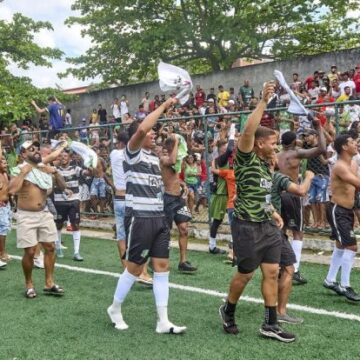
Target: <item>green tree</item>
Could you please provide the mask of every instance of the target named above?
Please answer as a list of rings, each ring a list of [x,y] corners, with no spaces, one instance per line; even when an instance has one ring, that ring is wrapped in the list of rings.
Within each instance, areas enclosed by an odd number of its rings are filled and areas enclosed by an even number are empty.
[[[48,47],[40,47],[34,40],[34,35],[42,29],[52,30],[51,24],[47,22],[35,21],[18,13],[13,16],[12,21],[8,22],[0,19],[0,121],[7,122],[22,119],[33,114],[34,110],[30,103],[33,98],[44,104],[48,95],[54,94],[63,100],[67,97],[55,89],[39,89],[34,86],[29,78],[25,77],[17,77],[13,75],[8,71],[7,67],[10,63],[14,63],[19,67],[26,70],[30,64],[51,67],[51,59],[59,59],[63,55],[62,51]]]
[[[355,0],[264,0],[257,2],[250,0],[139,0],[135,1],[123,0],[76,0],[72,9],[80,11],[81,15],[67,19],[69,25],[76,23],[84,26],[83,35],[88,35],[92,40],[92,45],[86,53],[79,57],[67,59],[72,65],[65,74],[71,73],[81,79],[91,78],[100,74],[107,83],[126,83],[136,80],[152,80],[156,74],[156,65],[159,60],[185,66],[192,72],[198,73],[231,68],[234,61],[239,57],[255,59],[267,58],[274,59],[282,59],[357,46],[360,40],[358,19],[349,17],[349,9],[354,11],[360,8],[360,2]]]

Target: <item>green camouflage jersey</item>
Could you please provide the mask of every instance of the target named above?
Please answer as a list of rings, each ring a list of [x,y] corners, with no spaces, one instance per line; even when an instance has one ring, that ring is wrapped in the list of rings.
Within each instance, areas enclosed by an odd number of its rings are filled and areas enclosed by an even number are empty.
[[[238,148],[234,166],[237,188],[237,196],[235,204],[235,216],[243,220],[258,222],[262,222],[271,219],[273,208],[271,202],[272,174],[266,162],[258,157],[255,152],[245,153],[241,152]]]

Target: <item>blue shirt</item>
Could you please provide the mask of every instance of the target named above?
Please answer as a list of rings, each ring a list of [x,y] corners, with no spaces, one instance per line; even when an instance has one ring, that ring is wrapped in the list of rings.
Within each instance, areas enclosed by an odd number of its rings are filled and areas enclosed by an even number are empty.
[[[63,105],[61,105],[57,103],[53,103],[49,105],[48,105],[47,109],[49,113],[50,117],[49,118],[49,124],[52,128],[53,130],[57,130],[63,128],[63,122],[62,113]]]

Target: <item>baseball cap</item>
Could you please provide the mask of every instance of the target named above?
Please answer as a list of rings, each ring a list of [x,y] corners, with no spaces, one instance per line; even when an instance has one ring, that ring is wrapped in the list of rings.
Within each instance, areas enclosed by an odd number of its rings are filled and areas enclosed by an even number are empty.
[[[86,122],[86,118],[82,118],[82,122]]]
[[[332,66],[331,64],[331,68],[337,68],[337,65],[333,64]]]
[[[324,91],[327,92],[327,88],[323,86],[324,87],[320,87],[320,91]]]
[[[312,129],[305,129],[304,134],[305,136],[310,135],[316,135],[318,134],[316,130]]]
[[[234,100],[230,99],[228,102],[229,105],[234,105],[235,104]]]
[[[36,147],[40,147],[40,143],[38,141],[34,141],[28,140],[24,142],[21,145],[21,149],[26,150],[29,148],[33,145],[38,146]]]
[[[206,101],[210,102],[214,102],[214,99],[212,98],[210,98]]]

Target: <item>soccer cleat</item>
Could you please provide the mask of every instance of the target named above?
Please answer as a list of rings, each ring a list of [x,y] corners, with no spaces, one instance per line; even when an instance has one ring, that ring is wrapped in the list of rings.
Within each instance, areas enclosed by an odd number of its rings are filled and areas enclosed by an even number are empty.
[[[0,260],[0,269],[5,269],[7,265],[7,263]]]
[[[209,253],[212,254],[217,255],[221,255],[226,254],[226,251],[221,249],[217,247],[212,248],[214,249],[209,248]]]
[[[73,260],[76,261],[80,262],[84,260],[84,259],[79,253],[75,253],[73,257]]]
[[[342,290],[337,282],[332,282],[325,279],[323,283],[323,286],[328,289],[333,291],[339,295],[343,295],[343,290]]]
[[[40,269],[44,269],[44,261],[43,257],[36,257],[38,258],[34,258],[34,262],[33,263],[36,268]]]
[[[296,338],[294,334],[288,333],[283,330],[276,324],[272,325],[267,324],[263,323],[259,331],[260,331],[261,336],[262,335],[265,337],[272,338],[280,341],[283,342],[289,343],[295,341]]]
[[[108,307],[107,312],[113,325],[114,325],[115,329],[120,330],[124,330],[128,329],[128,326],[124,321],[121,313],[121,309],[115,312],[113,309],[112,305]]]
[[[57,258],[63,258],[64,256],[63,252],[61,248],[57,248],[59,249],[56,249],[56,254]]]
[[[290,315],[286,313],[287,314],[279,314],[277,315],[277,319],[279,323],[297,324],[302,324],[304,320],[301,318],[296,317],[294,316],[290,316]]]
[[[301,275],[299,271],[298,272],[294,272],[293,277],[293,284],[302,285],[307,283],[308,282],[305,278],[304,279]]]
[[[223,324],[223,328],[225,332],[231,334],[235,335],[239,333],[239,331],[237,325],[236,325],[234,316],[232,316],[228,315],[225,311],[225,305],[221,305],[219,308],[219,314]]]
[[[173,324],[170,322],[163,323],[159,322],[157,322],[156,331],[156,333],[163,334],[181,334],[185,332],[187,328],[184,326],[177,326]]]
[[[178,268],[179,272],[186,273],[193,273],[197,271],[197,267],[193,266],[190,262],[186,261],[187,262],[179,263]]]
[[[349,300],[358,302],[359,300],[360,302],[360,298],[359,294],[357,294],[353,288],[349,286],[350,287],[344,287],[340,286],[341,294],[344,296]]]

